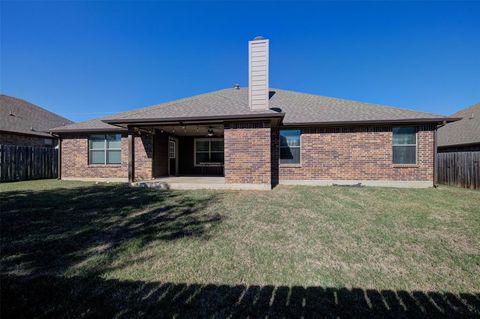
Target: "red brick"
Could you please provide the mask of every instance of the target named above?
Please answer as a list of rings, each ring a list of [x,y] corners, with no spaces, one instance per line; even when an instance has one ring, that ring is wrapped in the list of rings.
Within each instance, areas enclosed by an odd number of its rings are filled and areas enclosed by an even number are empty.
[[[278,166],[278,175],[280,180],[380,180],[403,181],[433,181],[434,151],[434,131],[432,126],[418,126],[417,143],[417,164],[413,167],[400,167],[392,163],[392,127],[305,128],[301,128],[301,163],[299,167]],[[278,161],[278,150],[279,132],[276,128],[272,133],[272,148],[273,162]]]
[[[88,135],[84,134],[62,135],[62,177],[67,178],[128,178],[128,143],[127,136],[123,133],[121,141],[121,164],[117,164],[101,165],[97,164],[89,165],[88,160]],[[152,179],[153,155],[153,140],[152,135],[144,135],[140,136],[135,136],[134,145],[135,143],[135,180]]]
[[[225,178],[226,183],[271,184],[271,130],[269,122],[260,122],[250,123],[247,122],[243,123],[233,123],[225,124],[224,129],[224,142],[225,162],[224,166]]]

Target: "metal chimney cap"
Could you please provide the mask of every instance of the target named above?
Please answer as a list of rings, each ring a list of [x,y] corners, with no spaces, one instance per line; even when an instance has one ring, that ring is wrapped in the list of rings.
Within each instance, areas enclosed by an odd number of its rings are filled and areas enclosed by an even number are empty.
[[[256,40],[264,40],[266,39],[262,36],[257,36],[253,39]]]

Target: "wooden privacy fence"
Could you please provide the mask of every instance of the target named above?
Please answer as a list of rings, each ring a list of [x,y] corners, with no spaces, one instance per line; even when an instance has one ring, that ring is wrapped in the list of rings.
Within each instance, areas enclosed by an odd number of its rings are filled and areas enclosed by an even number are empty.
[[[438,183],[443,184],[468,188],[480,188],[480,151],[473,152],[457,152],[437,153],[437,173]]]
[[[14,145],[0,145],[0,182],[25,180],[34,179],[56,178],[58,175],[58,150],[53,148],[43,147],[18,146]]]

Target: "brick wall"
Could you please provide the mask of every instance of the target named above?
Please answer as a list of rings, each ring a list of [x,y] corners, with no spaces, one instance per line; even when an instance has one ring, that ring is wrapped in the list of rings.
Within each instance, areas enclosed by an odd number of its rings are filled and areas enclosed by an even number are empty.
[[[121,143],[121,164],[108,165],[96,164],[89,165],[88,160],[88,135],[82,134],[69,134],[62,137],[62,178],[119,178],[128,179],[128,140],[126,134],[122,134]],[[135,174],[136,180],[145,179],[149,179],[152,177],[153,147],[153,139],[151,135],[144,135],[140,136],[135,136],[134,145],[135,143]]]
[[[55,141],[58,139],[54,138],[54,139],[46,137],[31,136],[27,135],[11,133],[4,132],[0,132],[0,144],[7,145],[28,146],[51,147],[55,147],[57,142]],[[46,139],[54,141],[51,145],[45,144]]]
[[[103,165],[97,164],[89,165],[88,160],[88,135],[75,134],[75,135],[62,136],[62,143],[61,148],[62,154],[61,158],[62,164],[62,170],[61,172],[62,178],[128,178],[128,143],[126,135],[122,135],[121,144],[121,164],[117,165]]]
[[[434,158],[433,141],[434,135],[433,126],[417,126],[417,165],[405,167],[392,164],[392,127],[301,128],[301,164],[294,167],[282,166],[278,164],[279,148],[279,129],[270,127],[268,122],[241,122],[225,124],[224,129],[225,164],[224,168],[226,183],[275,184],[280,180],[379,180],[402,181],[432,181]],[[122,163],[118,165],[88,165],[88,135],[76,135],[63,136],[62,145],[62,177],[91,178],[128,178],[128,141],[126,135],[122,136]],[[167,140],[166,136],[141,135],[135,137],[135,180],[143,180],[166,174],[166,163]]]
[[[233,123],[225,124],[224,129],[224,151],[225,158],[224,169],[225,179],[226,183],[238,183],[267,184],[271,184],[271,131],[270,124],[266,122],[260,122],[250,123],[246,122],[244,123]]]
[[[135,159],[135,180],[145,180],[152,179],[153,175],[153,135],[146,135],[142,134],[141,136],[135,136],[134,144],[135,148],[135,153],[134,151]]]
[[[288,167],[277,164],[278,168],[273,167],[272,181],[281,180],[380,180],[403,181],[433,181],[434,149],[434,126],[418,126],[417,141],[417,164],[409,167],[392,164],[392,127],[367,127],[333,128],[301,128],[301,164],[295,167]],[[272,133],[272,163],[278,163],[278,155],[279,132],[276,128]]]

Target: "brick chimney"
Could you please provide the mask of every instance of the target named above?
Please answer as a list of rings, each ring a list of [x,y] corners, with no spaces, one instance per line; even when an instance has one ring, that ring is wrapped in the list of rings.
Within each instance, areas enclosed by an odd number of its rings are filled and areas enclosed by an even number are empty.
[[[249,106],[251,110],[265,110],[269,109],[269,40],[257,35],[252,41],[249,41]]]

